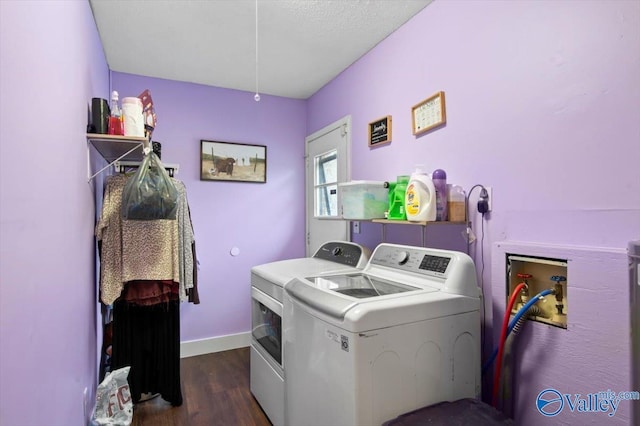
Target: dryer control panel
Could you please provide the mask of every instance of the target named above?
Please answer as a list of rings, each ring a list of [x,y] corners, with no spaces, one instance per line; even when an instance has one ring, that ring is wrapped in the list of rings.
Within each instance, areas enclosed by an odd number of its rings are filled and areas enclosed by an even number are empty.
[[[358,267],[364,267],[368,260],[369,256],[369,251],[361,245],[354,243],[342,241],[330,241],[322,245],[312,257],[330,261],[349,266]]]

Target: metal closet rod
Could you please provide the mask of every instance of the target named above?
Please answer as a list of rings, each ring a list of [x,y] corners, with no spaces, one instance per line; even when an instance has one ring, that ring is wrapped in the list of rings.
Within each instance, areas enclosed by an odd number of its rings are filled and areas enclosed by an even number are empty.
[[[120,161],[116,160],[113,162],[116,172],[122,173],[127,168],[134,168],[139,167],[142,163],[142,161]],[[177,174],[179,170],[179,164],[162,163],[164,169],[166,169],[171,177],[174,177],[174,174]]]

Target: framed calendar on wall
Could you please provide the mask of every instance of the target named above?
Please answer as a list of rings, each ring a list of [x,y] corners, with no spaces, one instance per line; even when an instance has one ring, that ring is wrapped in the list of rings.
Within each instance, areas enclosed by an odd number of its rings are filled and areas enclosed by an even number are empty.
[[[442,125],[446,124],[446,113],[444,92],[440,91],[434,95],[420,102],[412,107],[412,128],[413,134],[417,136]]]

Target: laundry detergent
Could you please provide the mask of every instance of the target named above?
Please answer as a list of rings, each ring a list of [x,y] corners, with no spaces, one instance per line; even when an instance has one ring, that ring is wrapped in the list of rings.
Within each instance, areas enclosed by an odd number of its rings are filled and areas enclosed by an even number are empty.
[[[412,174],[405,193],[405,210],[408,221],[420,222],[425,221],[435,221],[437,212],[436,207],[435,187],[430,176],[422,171],[422,169],[418,167],[414,173]]]

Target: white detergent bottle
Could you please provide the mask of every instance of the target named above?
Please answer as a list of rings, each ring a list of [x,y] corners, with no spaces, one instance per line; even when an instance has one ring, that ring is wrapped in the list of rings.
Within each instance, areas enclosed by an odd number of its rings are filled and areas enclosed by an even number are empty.
[[[427,221],[436,221],[436,191],[432,180],[430,176],[423,172],[422,166],[416,166],[416,170],[411,176],[405,194],[405,210],[408,221],[418,222]]]

